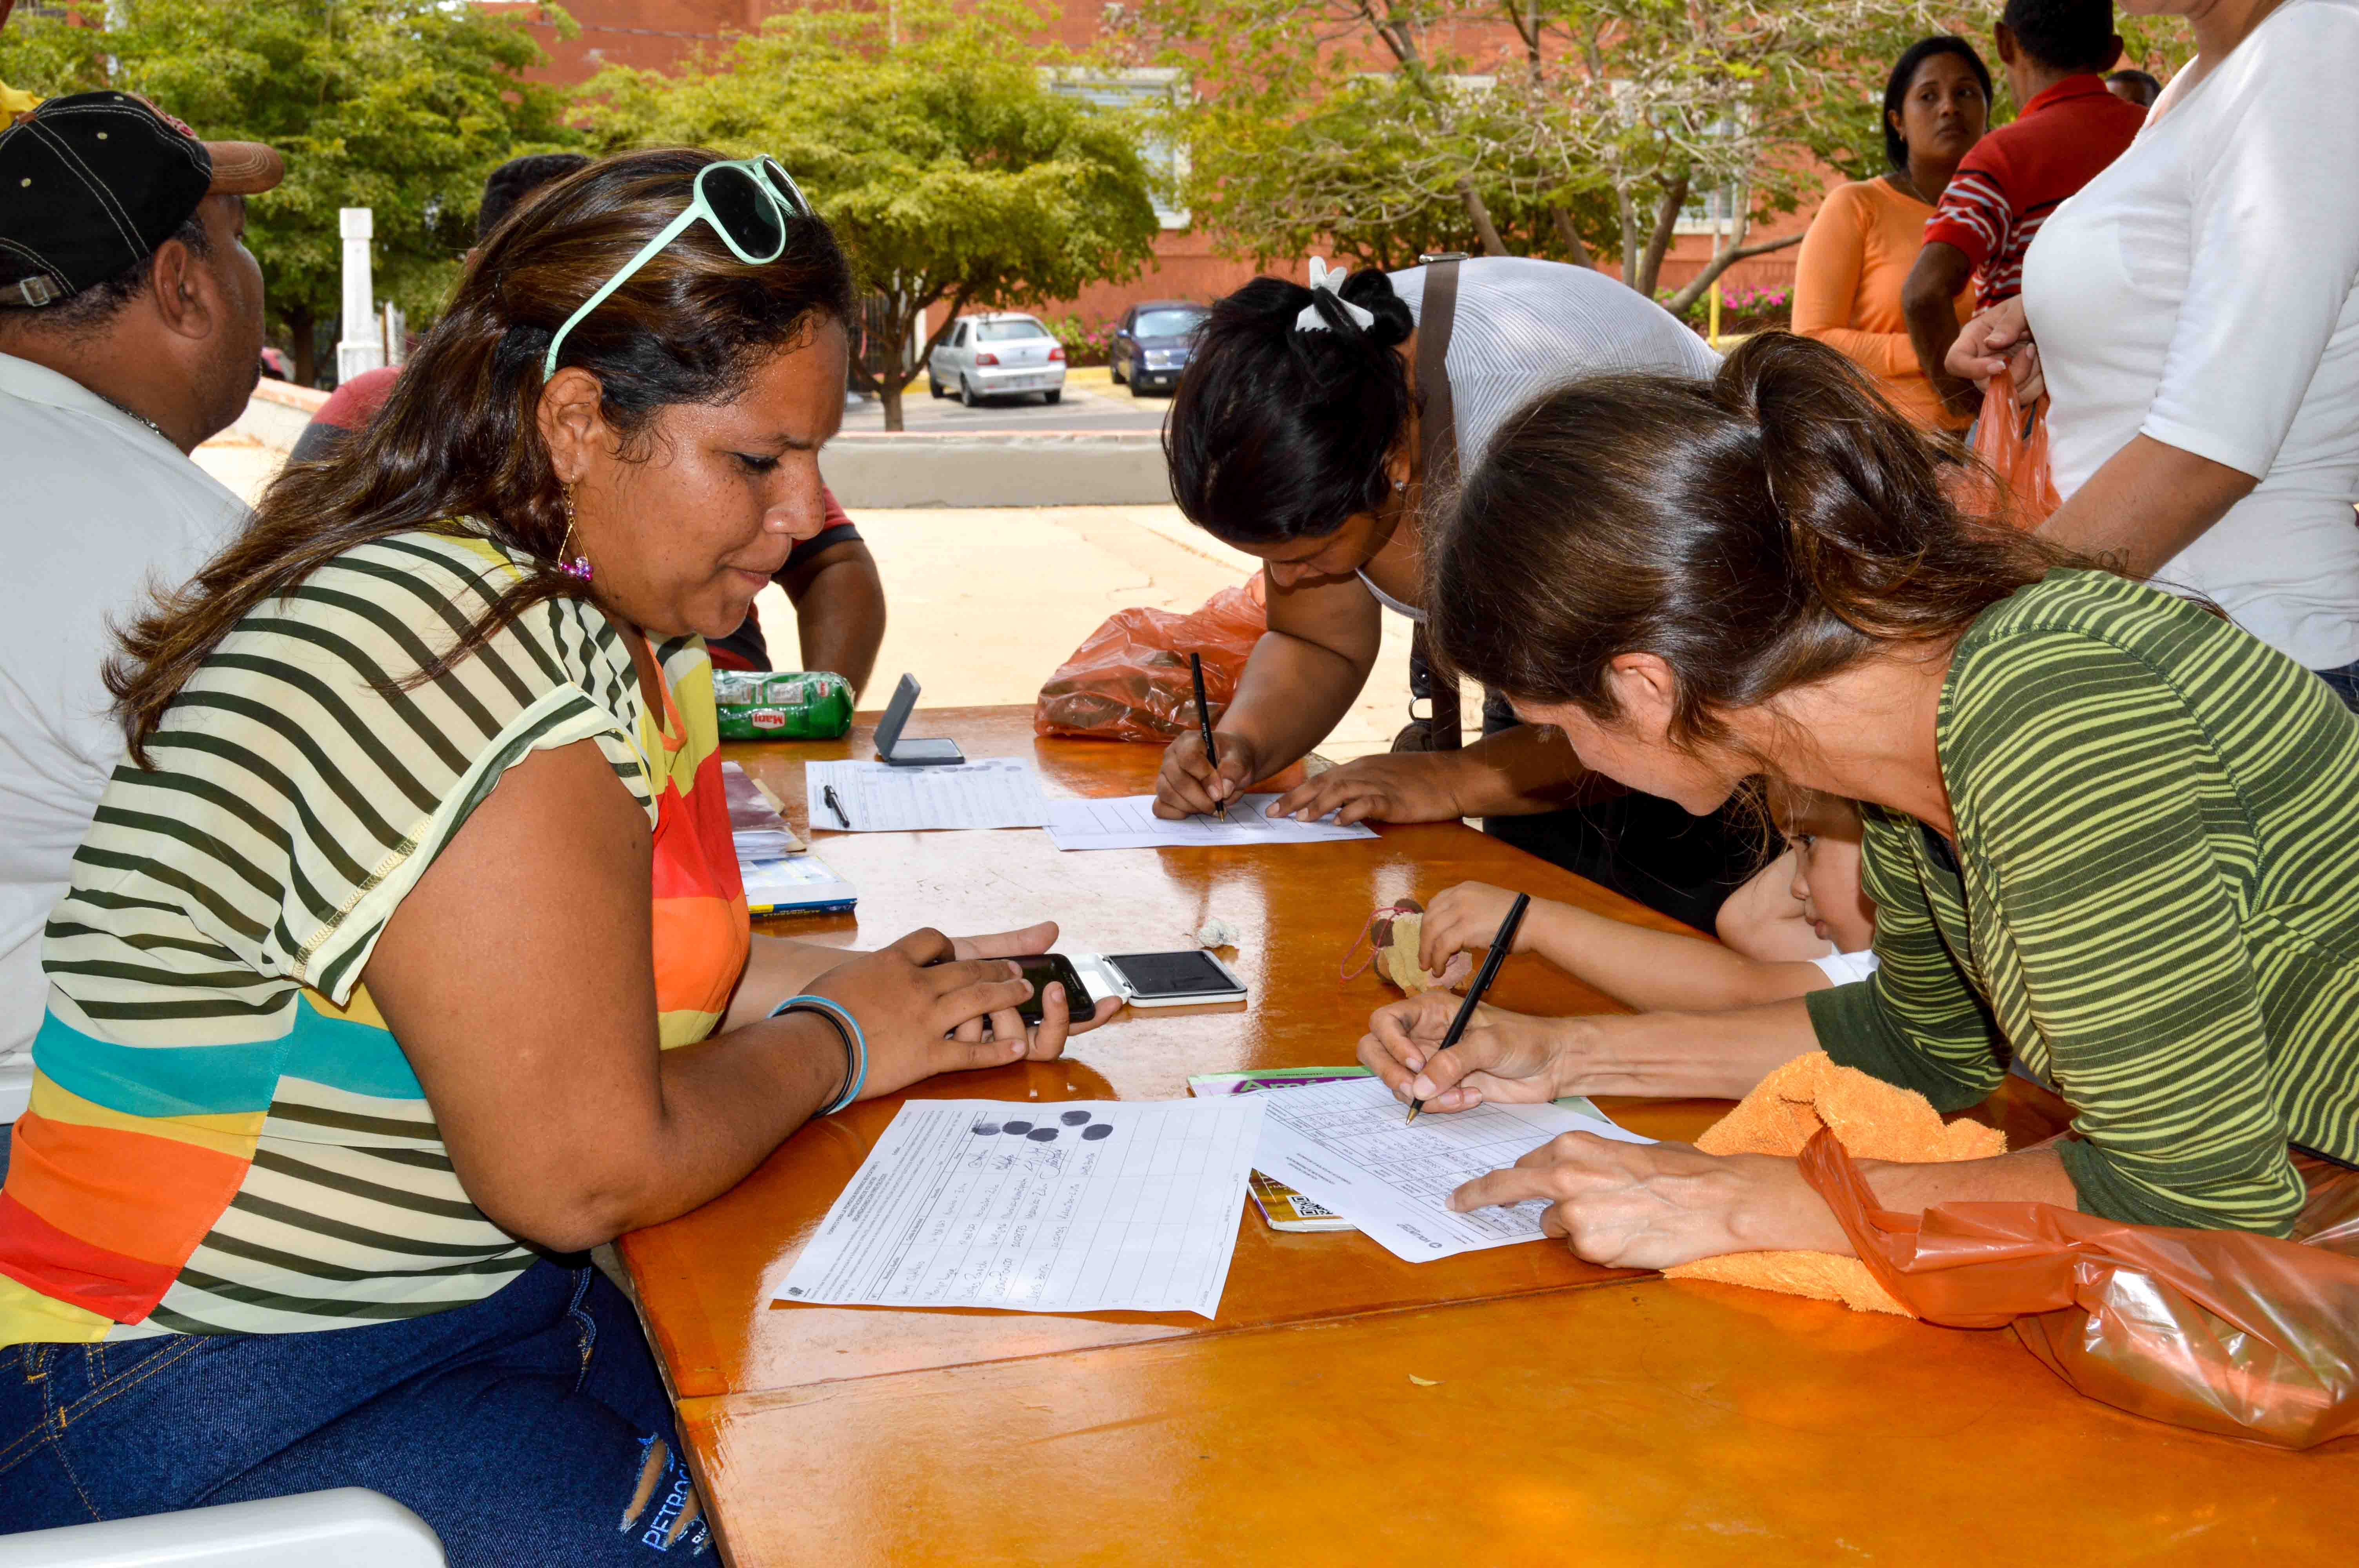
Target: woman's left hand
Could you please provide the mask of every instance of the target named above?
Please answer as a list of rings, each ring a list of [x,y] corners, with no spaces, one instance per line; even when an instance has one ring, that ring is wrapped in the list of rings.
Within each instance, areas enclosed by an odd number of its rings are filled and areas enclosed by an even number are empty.
[[[1043,922],[1019,930],[951,938],[954,961],[991,958],[1022,958],[1047,953],[1058,939],[1060,927],[1054,922]],[[1038,1032],[1011,1009],[989,1015],[989,1037],[999,1040],[1026,1039],[1032,1044],[1027,1054],[1032,1059],[1047,1059],[1057,1053],[1039,1048]],[[1074,1016],[1065,1033],[1066,1037],[1084,1033],[1106,1022],[1122,1009],[1120,998],[1099,999],[1093,1012]],[[976,1019],[962,1026],[952,1037],[971,1044],[985,1037],[984,1019]],[[1075,999],[1066,998],[1069,1008]]]
[[[1314,822],[1332,815],[1340,826],[1369,821],[1403,823],[1452,820],[1465,814],[1451,785],[1457,764],[1454,753],[1430,752],[1374,755],[1345,762],[1304,781],[1271,803],[1266,815]]]
[[[1849,1253],[1848,1239],[1823,1204],[1802,1178],[1796,1161],[1764,1155],[1710,1156],[1682,1143],[1631,1144],[1571,1131],[1527,1153],[1513,1166],[1464,1184],[1452,1194],[1449,1206],[1459,1212],[1542,1198],[1551,1204],[1541,1222],[1548,1234],[1565,1237],[1576,1256],[1613,1267],[1658,1269],[1729,1252],[1799,1249]]]

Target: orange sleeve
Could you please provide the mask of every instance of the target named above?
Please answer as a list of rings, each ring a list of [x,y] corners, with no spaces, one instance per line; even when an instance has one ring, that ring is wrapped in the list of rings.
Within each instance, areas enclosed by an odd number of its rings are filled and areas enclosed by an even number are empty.
[[[1828,343],[1874,374],[1891,378],[1914,373],[1919,369],[1907,332],[1885,333],[1862,330],[1851,326],[1865,265],[1866,231],[1873,217],[1855,187],[1845,185],[1830,192],[1806,233],[1798,255],[1792,321],[1795,332]]]

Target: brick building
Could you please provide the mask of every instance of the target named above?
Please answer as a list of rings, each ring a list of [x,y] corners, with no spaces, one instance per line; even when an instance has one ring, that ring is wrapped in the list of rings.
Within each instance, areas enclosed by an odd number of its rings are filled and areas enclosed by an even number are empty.
[[[538,75],[556,82],[579,83],[610,64],[670,71],[702,49],[719,47],[731,34],[756,28],[766,16],[788,8],[789,0],[564,0],[579,31],[571,39],[560,37],[554,26],[531,20],[536,5],[489,0],[495,6],[523,12],[550,61]],[[1212,235],[1185,222],[1185,214],[1169,213],[1156,245],[1156,259],[1140,276],[1125,285],[1093,285],[1073,301],[1039,301],[1038,308],[1051,316],[1071,312],[1091,326],[1113,319],[1135,299],[1169,297],[1208,300],[1240,285],[1258,269],[1217,253]],[[1095,42],[1103,0],[1060,0],[1061,14],[1054,28],[1055,40],[1079,51]],[[1711,253],[1711,237],[1700,229],[1680,234],[1662,268],[1661,285],[1675,288],[1698,272]],[[1790,249],[1740,263],[1725,276],[1729,287],[1765,287],[1791,284],[1794,256]],[[1807,211],[1754,230],[1751,239],[1760,240],[1800,229],[1809,220]],[[1106,85],[1109,94],[1158,89],[1145,81]],[[1497,40],[1471,38],[1464,41],[1469,54],[1487,51]]]

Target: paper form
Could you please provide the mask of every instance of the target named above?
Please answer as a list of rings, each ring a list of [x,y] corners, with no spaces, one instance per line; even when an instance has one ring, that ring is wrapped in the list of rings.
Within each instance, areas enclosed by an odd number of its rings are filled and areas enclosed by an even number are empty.
[[[1469,1111],[1421,1114],[1414,1124],[1406,1122],[1407,1108],[1375,1077],[1313,1085],[1248,1098],[1266,1108],[1255,1168],[1348,1219],[1397,1256],[1412,1263],[1540,1238],[1541,1200],[1457,1215],[1445,1206],[1449,1193],[1468,1180],[1506,1166],[1560,1133],[1580,1130],[1629,1143],[1653,1142],[1603,1119],[1552,1104],[1516,1105],[1484,1103]]]
[[[1248,1098],[1160,1102],[908,1101],[903,1105],[779,1288],[781,1302],[1071,1313],[1114,1310],[1188,1311],[1213,1317],[1229,1271],[1262,1116],[1262,1099]]]
[[[884,763],[842,761],[807,762],[805,775],[809,822],[813,831],[898,831],[1043,827],[1049,809],[1032,765],[1017,758],[1000,758],[947,766],[896,768]],[[842,815],[825,799],[824,791],[832,785]]]
[[[1229,803],[1227,822],[1205,815],[1170,821],[1153,816],[1153,795],[1049,801],[1047,825],[1051,838],[1060,850],[1294,843],[1372,838],[1375,833],[1366,827],[1321,821],[1305,822],[1263,815],[1276,794],[1247,795]]]

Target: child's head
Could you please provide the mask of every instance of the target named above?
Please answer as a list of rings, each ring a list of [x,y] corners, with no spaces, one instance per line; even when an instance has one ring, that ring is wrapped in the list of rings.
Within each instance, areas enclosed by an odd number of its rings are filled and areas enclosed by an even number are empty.
[[[1816,934],[1843,953],[1864,951],[1874,944],[1875,908],[1864,891],[1861,875],[1861,819],[1852,802],[1815,792],[1782,789],[1772,802],[1780,827],[1793,852],[1794,874],[1791,892]]]

